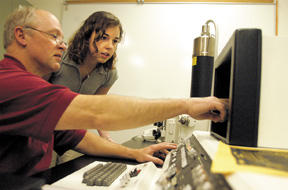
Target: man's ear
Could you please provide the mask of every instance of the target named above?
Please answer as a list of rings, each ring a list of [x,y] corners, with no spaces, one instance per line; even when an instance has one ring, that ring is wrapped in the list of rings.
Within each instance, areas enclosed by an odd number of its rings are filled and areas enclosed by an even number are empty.
[[[25,35],[22,27],[15,27],[14,32],[16,42],[20,45],[24,47],[26,47],[27,43],[26,37]]]

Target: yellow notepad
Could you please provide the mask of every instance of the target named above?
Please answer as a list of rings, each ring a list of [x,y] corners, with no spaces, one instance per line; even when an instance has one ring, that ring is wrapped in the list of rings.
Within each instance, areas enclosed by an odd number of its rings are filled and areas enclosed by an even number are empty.
[[[225,144],[222,142],[220,142],[215,157],[212,162],[211,171],[217,173],[230,173],[238,171],[255,172],[267,174],[284,176],[288,176],[288,150],[277,149],[259,148],[251,147],[233,146]]]

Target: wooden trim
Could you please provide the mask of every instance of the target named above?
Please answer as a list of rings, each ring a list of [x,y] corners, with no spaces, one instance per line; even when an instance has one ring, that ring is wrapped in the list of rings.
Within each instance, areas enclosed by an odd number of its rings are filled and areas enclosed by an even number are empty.
[[[137,3],[137,0],[65,0],[65,3],[70,4],[74,4],[89,3],[121,3],[130,2]]]
[[[214,3],[212,2],[223,3],[274,3],[274,0],[182,0],[178,1],[172,0],[66,0],[65,3],[69,4],[73,4],[90,3],[115,3],[136,2],[134,3],[156,2],[154,3],[160,2],[165,3],[165,2],[169,3],[173,2],[177,3],[188,2],[199,2]],[[277,3],[277,0],[276,1]]]
[[[276,17],[275,30],[275,35],[278,36],[278,9],[279,3],[278,5],[278,0],[276,0]]]
[[[219,2],[240,3],[273,3],[274,0],[182,0],[178,1],[172,0],[144,0],[144,4],[146,2],[208,2],[206,3]]]

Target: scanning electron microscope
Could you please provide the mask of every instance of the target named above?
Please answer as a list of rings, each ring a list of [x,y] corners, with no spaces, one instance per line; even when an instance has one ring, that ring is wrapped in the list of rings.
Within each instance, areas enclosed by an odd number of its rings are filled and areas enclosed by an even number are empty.
[[[211,122],[206,120],[202,121],[196,120],[188,115],[184,114],[181,115],[177,116],[163,121],[154,123],[154,127],[150,129],[144,131],[142,135],[143,139],[147,141],[156,141],[161,142],[165,141],[166,142],[179,143],[187,137],[191,136],[194,130],[203,130],[208,132],[209,128],[207,123]]]
[[[215,22],[212,20],[208,20],[202,27],[201,35],[194,39],[194,43],[192,59],[192,67],[191,88],[190,97],[204,97],[211,96],[211,92],[213,88],[212,84],[213,80],[214,70],[214,58],[217,54],[217,30]],[[156,141],[154,140],[162,141],[178,143],[186,137],[191,136],[194,130],[209,131],[211,122],[207,120],[196,120],[187,115],[180,115],[173,118],[168,119],[162,122],[158,122],[153,125],[158,127],[145,131],[143,135],[144,139],[148,141]],[[210,31],[210,24],[213,24],[214,28],[214,35]]]

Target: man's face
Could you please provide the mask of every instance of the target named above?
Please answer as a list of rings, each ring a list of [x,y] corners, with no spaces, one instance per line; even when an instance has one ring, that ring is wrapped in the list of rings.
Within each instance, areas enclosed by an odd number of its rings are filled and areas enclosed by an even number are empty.
[[[59,70],[60,66],[61,59],[63,52],[67,49],[66,44],[62,43],[63,35],[60,23],[56,17],[50,13],[45,11],[38,10],[36,13],[38,18],[39,18],[32,26],[28,26],[29,31],[31,35],[27,35],[28,37],[27,50],[32,62],[39,73],[44,74],[48,74],[55,71]]]

